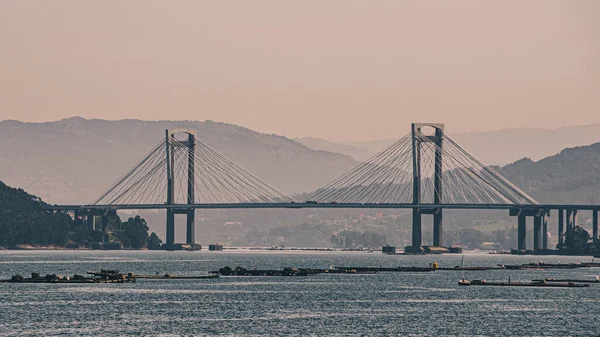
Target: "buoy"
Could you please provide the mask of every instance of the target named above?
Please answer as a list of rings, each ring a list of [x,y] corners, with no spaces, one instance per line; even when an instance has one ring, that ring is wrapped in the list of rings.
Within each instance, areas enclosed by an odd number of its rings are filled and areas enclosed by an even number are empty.
[[[432,268],[437,269],[439,266],[437,262],[433,262],[432,267]]]

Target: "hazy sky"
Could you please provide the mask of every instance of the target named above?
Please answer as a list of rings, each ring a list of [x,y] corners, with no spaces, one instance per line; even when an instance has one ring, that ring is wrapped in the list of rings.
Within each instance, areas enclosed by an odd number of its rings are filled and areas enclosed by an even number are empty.
[[[495,1],[351,1],[347,0],[257,1],[85,1],[81,0],[25,1],[0,0],[0,120],[49,121],[77,115],[89,118],[189,119],[222,121],[242,125],[259,131],[290,136],[314,136],[337,140],[360,140],[398,137],[408,132],[410,121],[445,122],[452,133],[526,126],[548,128],[600,122],[600,1],[503,0]]]

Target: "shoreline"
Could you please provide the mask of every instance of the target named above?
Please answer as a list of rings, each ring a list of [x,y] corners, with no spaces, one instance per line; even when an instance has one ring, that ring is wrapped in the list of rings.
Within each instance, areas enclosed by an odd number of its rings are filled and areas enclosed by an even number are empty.
[[[384,255],[395,256],[420,256],[461,255],[454,253],[430,254],[413,254],[401,252],[394,254],[384,254],[381,249],[358,249],[336,248],[293,247],[284,248],[278,247],[225,247],[221,250],[211,251],[205,248],[192,251],[197,251],[214,253],[223,252],[306,252],[329,253],[359,253]],[[89,252],[96,251],[100,252],[109,251],[153,251],[173,252],[161,249],[150,249],[146,248],[138,249],[94,249],[86,247],[74,248],[69,248],[57,246],[20,245],[16,247],[0,247],[0,252],[5,251],[27,251],[31,252],[40,251],[85,251]],[[493,250],[465,250],[463,254],[476,254],[498,256],[547,257],[555,256],[558,257],[574,257],[589,258],[594,259],[593,255],[548,254],[500,254]],[[178,251],[183,251],[192,252],[188,250],[175,250]]]

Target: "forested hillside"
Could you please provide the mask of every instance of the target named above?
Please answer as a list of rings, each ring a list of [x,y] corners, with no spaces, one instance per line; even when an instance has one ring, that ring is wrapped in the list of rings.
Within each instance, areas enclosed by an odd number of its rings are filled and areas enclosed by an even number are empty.
[[[600,142],[592,145],[565,149],[556,155],[534,162],[529,159],[523,159],[500,169],[501,173],[511,181],[534,197],[538,202],[549,203],[600,204]]]
[[[46,212],[43,209],[46,204],[39,198],[26,192],[22,189],[9,187],[0,180],[0,248],[14,248],[20,245],[28,245],[36,247],[46,247],[50,246],[72,248],[90,248],[94,243],[102,241],[102,232],[91,230],[80,221],[74,219],[68,214],[57,214]],[[160,245],[160,241],[155,233],[148,235],[148,227],[144,219],[136,215],[123,222],[117,217],[110,218],[109,229],[111,241],[122,243],[124,247],[137,249]]]
[[[71,242],[76,242],[85,241],[87,234],[85,228],[74,226],[74,223],[68,215],[60,214],[47,214],[42,211],[43,202],[38,198],[25,192],[24,190],[10,187],[0,181],[0,246],[9,247],[13,247],[18,244],[51,245],[64,246]]]

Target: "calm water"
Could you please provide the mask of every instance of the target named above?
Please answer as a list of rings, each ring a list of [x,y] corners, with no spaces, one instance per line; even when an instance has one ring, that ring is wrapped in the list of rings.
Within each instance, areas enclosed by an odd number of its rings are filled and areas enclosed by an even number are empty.
[[[226,277],[210,280],[139,280],[135,283],[86,285],[68,284],[0,284],[0,336],[51,335],[256,335],[434,335],[577,336],[598,335],[600,331],[600,285],[577,289],[486,287],[457,287],[460,271],[425,273],[382,273],[374,275],[320,275],[305,277]],[[100,268],[130,271],[140,274],[166,273],[196,275],[228,265],[263,268],[304,267],[327,268],[331,266],[405,266],[414,265],[425,266],[436,260],[442,266],[460,265],[460,256],[386,256],[379,253],[230,252],[74,251],[0,251],[0,277],[7,278],[15,274],[28,275],[32,272],[66,274],[70,275]],[[547,277],[591,278],[600,273],[598,267],[574,270],[466,272],[465,277],[492,280],[528,280]],[[465,254],[465,265],[487,265],[499,263],[519,263],[537,261],[531,257]],[[542,257],[547,262],[576,262],[584,258]]]

